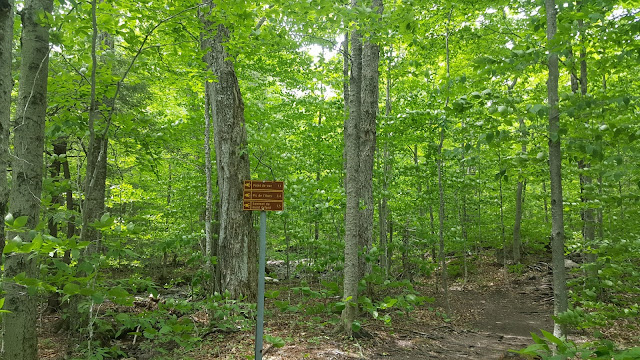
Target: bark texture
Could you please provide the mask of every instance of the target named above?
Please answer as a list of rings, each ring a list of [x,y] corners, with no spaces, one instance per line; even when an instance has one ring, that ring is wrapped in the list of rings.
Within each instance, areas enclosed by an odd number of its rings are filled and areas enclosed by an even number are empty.
[[[101,233],[90,224],[99,220],[104,213],[107,170],[107,158],[106,154],[108,146],[108,138],[98,135],[92,140],[90,140],[87,155],[86,176],[84,186],[85,199],[83,203],[82,212],[82,226],[80,234],[80,241],[89,241],[91,245],[86,249],[90,253],[94,253],[100,250],[101,246]]]
[[[353,29],[351,37],[352,48],[350,81],[349,86],[349,118],[345,120],[345,149],[346,175],[345,190],[347,197],[345,220],[345,258],[344,281],[344,299],[350,298],[349,305],[342,311],[342,322],[345,332],[351,336],[353,321],[357,313],[357,289],[360,278],[369,271],[371,264],[365,262],[364,257],[359,256],[359,249],[368,250],[372,244],[374,204],[373,200],[372,181],[376,139],[376,121],[378,106],[378,82],[379,46],[368,39],[363,47],[361,33]],[[378,14],[382,14],[382,1],[374,0],[372,6]],[[359,6],[357,0],[352,0],[351,7]]]
[[[214,130],[214,145],[216,153],[217,177],[220,206],[219,232],[217,246],[219,277],[216,291],[228,291],[233,298],[246,296],[250,299],[256,299],[257,267],[257,235],[253,227],[251,212],[242,210],[243,180],[250,180],[250,169],[244,113],[244,105],[231,55],[227,51],[224,44],[228,41],[231,32],[225,25],[212,23],[205,14],[201,18],[206,30],[201,45],[208,50],[204,60],[210,67],[217,81],[213,82],[209,101],[212,107]],[[209,8],[216,5],[206,0],[202,3]]]
[[[371,249],[373,237],[373,224],[375,203],[373,197],[373,171],[376,148],[376,128],[379,94],[379,46],[368,38],[363,47],[362,60],[362,86],[361,90],[362,96],[359,156],[360,166],[360,196],[361,200],[360,227],[360,249],[367,252]],[[360,273],[363,277],[371,272],[372,263],[365,261],[365,255],[360,258],[361,265]],[[374,0],[372,5],[381,15],[382,9],[382,0]]]
[[[44,134],[47,103],[47,88],[49,45],[49,26],[40,24],[37,15],[43,11],[52,12],[53,0],[26,0],[21,15],[23,29],[21,37],[22,49],[22,61],[20,69],[19,89],[14,132],[14,146],[15,152],[12,167],[12,186],[9,198],[10,206],[9,211],[15,217],[28,216],[27,228],[34,229],[39,221],[43,171]],[[3,315],[4,335],[4,359],[19,360],[37,360],[37,336],[36,332],[37,304],[36,298],[28,292],[26,287],[15,283],[10,280],[19,273],[25,272],[27,277],[36,277],[36,258],[30,254],[8,254],[6,258],[5,271],[3,282],[5,297],[4,309],[10,312]],[[9,239],[19,235],[23,241],[32,241],[27,233],[9,233]]]
[[[558,83],[559,78],[558,57],[557,51],[554,47],[554,40],[557,29],[557,12],[554,0],[545,0],[547,27],[547,45],[549,54],[548,63],[549,76],[547,85],[549,112],[549,156],[551,199],[551,216],[552,224],[551,239],[553,274],[554,308],[554,316],[566,311],[568,306],[567,300],[566,277],[564,263],[564,238],[563,203],[561,168],[562,156],[559,130]],[[566,335],[566,329],[562,325],[554,323],[554,336],[561,337]]]
[[[12,57],[13,24],[14,12],[13,0],[10,0],[0,5],[0,253],[1,255],[5,245],[4,219],[7,210],[9,191],[7,177],[7,173],[9,162],[9,131],[11,111],[11,92],[13,87],[13,83],[11,71]],[[0,265],[2,260],[0,256]]]
[[[357,308],[359,273],[359,232],[360,228],[359,207],[360,195],[359,172],[360,163],[359,158],[359,149],[361,102],[362,65],[362,44],[360,32],[354,30],[351,34],[351,69],[349,85],[349,115],[345,122],[345,150],[346,172],[345,186],[346,200],[345,227],[345,245],[344,254],[345,258],[343,283],[344,287],[343,298],[349,302],[342,312],[341,317],[344,330],[348,335],[352,334],[352,325],[357,313]],[[357,6],[357,1],[353,0],[352,7]]]

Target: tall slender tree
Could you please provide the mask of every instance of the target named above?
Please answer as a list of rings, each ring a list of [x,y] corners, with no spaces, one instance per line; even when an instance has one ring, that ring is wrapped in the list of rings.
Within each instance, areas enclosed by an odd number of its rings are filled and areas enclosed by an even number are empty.
[[[362,59],[361,117],[359,153],[360,195],[361,208],[360,219],[360,248],[368,252],[372,245],[374,211],[375,205],[373,197],[373,172],[376,147],[376,130],[379,95],[379,60],[380,48],[375,39],[367,38],[363,46]],[[371,263],[366,261],[363,255],[360,260],[361,264],[360,272],[362,276],[371,272]],[[373,10],[381,16],[383,9],[382,0],[374,0],[371,5]]]
[[[563,210],[562,177],[561,166],[562,158],[559,125],[558,87],[559,75],[557,42],[556,38],[557,26],[557,12],[555,0],[545,0],[547,30],[546,28],[548,57],[548,76],[547,89],[549,112],[548,118],[549,122],[549,156],[551,199],[551,213],[552,221],[551,240],[553,275],[554,309],[554,316],[566,311],[568,307],[567,300],[566,277],[564,263],[564,233]],[[564,326],[556,322],[554,326],[554,336],[561,337],[567,334]]]
[[[359,172],[360,163],[359,158],[359,148],[361,105],[362,59],[362,45],[360,32],[355,28],[351,33],[351,70],[349,80],[349,96],[348,116],[345,120],[344,133],[344,138],[346,170],[345,188],[346,200],[345,225],[345,246],[344,253],[345,261],[343,285],[344,283],[343,298],[348,302],[341,315],[343,328],[348,335],[352,334],[352,325],[357,313],[358,286],[359,280],[359,236],[360,226],[359,207],[360,195]],[[358,6],[358,0],[352,0],[351,5],[353,9]]]
[[[49,23],[40,20],[42,13],[51,13],[53,9],[53,0],[26,0],[20,14],[22,23],[21,48],[22,60],[20,68],[19,89],[14,128],[14,155],[12,165],[12,185],[9,198],[9,211],[15,218],[27,216],[26,228],[35,229],[40,220],[40,198],[42,190],[44,139],[47,104],[47,88],[49,49]],[[23,273],[32,278],[37,276],[37,259],[30,254],[19,254],[13,253],[6,256],[4,279],[5,303],[4,309],[10,311],[3,316],[4,334],[4,359],[19,360],[35,360],[38,356],[36,325],[37,315],[37,301],[35,296],[23,285],[17,283],[12,280],[16,275]],[[23,241],[27,242],[32,240],[31,232],[17,234],[10,232],[8,237],[20,236]]]
[[[90,224],[100,219],[105,210],[105,197],[107,170],[108,129],[110,124],[110,109],[105,115],[101,109],[102,105],[109,105],[113,110],[116,94],[113,99],[105,99],[107,104],[102,104],[97,98],[97,89],[98,53],[103,47],[114,47],[108,34],[99,32],[97,21],[97,0],[92,0],[92,10],[91,14],[92,30],[91,55],[92,62],[90,82],[91,89],[90,94],[89,120],[88,124],[89,138],[87,153],[86,173],[84,187],[85,198],[82,208],[82,225],[80,235],[80,241],[90,241],[88,251],[93,252],[100,249],[101,235],[99,231]],[[104,120],[104,130],[96,124],[99,120]]]

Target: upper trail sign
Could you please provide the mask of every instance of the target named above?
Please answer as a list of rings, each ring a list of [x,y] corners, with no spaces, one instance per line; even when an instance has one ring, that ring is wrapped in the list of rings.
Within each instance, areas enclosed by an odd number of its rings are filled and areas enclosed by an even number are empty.
[[[245,180],[243,189],[243,210],[250,211],[258,210],[265,211],[283,211],[284,193],[284,183],[281,181],[271,181]]]

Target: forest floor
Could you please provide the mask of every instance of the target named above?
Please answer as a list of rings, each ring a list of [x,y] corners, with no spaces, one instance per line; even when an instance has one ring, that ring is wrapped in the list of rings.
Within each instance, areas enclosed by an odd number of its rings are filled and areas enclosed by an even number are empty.
[[[446,309],[443,293],[435,293],[435,302],[419,308],[402,317],[394,318],[390,325],[371,321],[363,326],[367,336],[349,342],[330,333],[325,336],[323,341],[311,343],[308,336],[303,336],[279,349],[270,349],[265,359],[372,359],[509,359],[520,358],[508,350],[519,350],[533,343],[530,333],[543,329],[549,331],[553,329],[551,291],[548,285],[550,274],[546,265],[530,266],[526,272],[520,275],[506,273],[489,259],[485,259],[463,285],[460,279],[449,287],[450,317],[443,316]],[[432,280],[417,289],[429,297],[434,295],[434,281]]]
[[[523,359],[508,350],[519,350],[533,343],[530,333],[543,329],[551,332],[553,324],[551,317],[552,310],[551,271],[547,263],[531,259],[516,273],[505,272],[489,255],[480,257],[475,263],[465,283],[460,277],[452,281],[449,287],[449,300],[451,311],[447,317],[444,296],[441,291],[437,291],[434,277],[415,281],[414,286],[419,295],[433,298],[434,302],[428,302],[407,313],[395,311],[389,324],[374,319],[363,313],[361,337],[349,338],[336,331],[339,315],[323,311],[322,307],[338,300],[334,298],[311,298],[294,289],[302,285],[299,279],[267,285],[267,292],[279,290],[277,299],[266,299],[265,333],[283,340],[284,346],[278,347],[265,343],[265,360],[315,359],[333,359],[338,360],[363,359]],[[128,349],[126,360],[170,360],[253,359],[254,335],[253,328],[235,331],[216,331],[201,335],[204,339],[198,343],[194,349],[187,351],[174,347],[164,357],[157,352],[156,345],[140,337],[137,344],[130,339],[118,344]],[[43,316],[39,322],[40,358],[51,360],[73,359],[74,344],[65,334],[54,330],[58,315]],[[282,311],[278,300],[299,306],[295,311]],[[317,282],[310,285],[311,289],[320,288]],[[307,311],[319,307],[320,311]],[[377,299],[387,294],[377,294]]]

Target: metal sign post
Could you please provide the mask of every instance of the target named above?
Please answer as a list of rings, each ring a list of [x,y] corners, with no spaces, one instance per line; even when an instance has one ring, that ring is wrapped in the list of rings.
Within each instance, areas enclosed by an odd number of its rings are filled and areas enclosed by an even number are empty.
[[[259,249],[259,257],[257,307],[257,316],[255,348],[255,360],[262,360],[264,324],[264,305],[265,283],[266,243],[266,211],[282,211],[284,200],[284,183],[280,181],[268,181],[244,180],[243,203],[243,210],[248,211],[252,211],[257,210],[261,211],[260,216]]]
[[[264,310],[265,279],[266,246],[266,211],[261,211],[260,216],[259,248],[259,263],[257,305],[257,319],[256,332],[255,355],[255,360],[262,360],[263,338]]]

